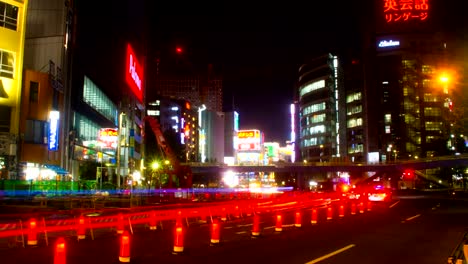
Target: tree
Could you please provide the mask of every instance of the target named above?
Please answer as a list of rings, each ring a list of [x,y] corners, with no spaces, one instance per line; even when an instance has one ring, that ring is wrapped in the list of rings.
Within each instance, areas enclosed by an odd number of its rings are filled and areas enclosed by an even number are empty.
[[[86,160],[88,161],[81,162],[79,168],[80,181],[81,180],[96,180],[97,167],[100,165],[97,163],[98,162]]]

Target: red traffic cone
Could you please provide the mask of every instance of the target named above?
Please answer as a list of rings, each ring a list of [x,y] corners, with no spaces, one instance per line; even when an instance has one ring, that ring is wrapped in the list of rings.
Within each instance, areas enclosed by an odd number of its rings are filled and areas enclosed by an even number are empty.
[[[279,214],[277,214],[276,217],[276,222],[275,231],[280,232],[282,231],[282,216]]]
[[[327,220],[332,220],[333,218],[333,213],[332,208],[330,205],[327,209]]]
[[[226,221],[227,219],[226,207],[225,209],[223,206],[222,210],[222,214],[221,219],[222,221]]]
[[[213,224],[212,222],[211,237],[211,245],[216,245],[220,243],[220,224],[217,219],[214,219]]]
[[[339,212],[339,217],[344,217],[345,212],[344,211],[344,205],[340,205]]]
[[[29,227],[27,239],[27,245],[36,245],[38,244],[37,233],[37,222],[35,218],[31,218],[29,221]]]
[[[66,246],[65,241],[63,237],[59,237],[57,240],[55,247],[54,260],[54,264],[66,264]]]
[[[313,210],[312,208],[311,223],[312,224],[317,224],[318,220],[317,211],[318,210],[314,208]]]
[[[119,262],[130,262],[130,236],[127,230],[124,230],[122,234],[120,240]]]
[[[152,230],[157,230],[157,226],[156,213],[155,211],[151,211],[149,217],[150,215],[149,224],[149,229]]]
[[[183,230],[183,226],[181,225],[176,225],[175,230],[174,244],[173,249],[173,254],[182,253],[184,249],[184,241]]]
[[[362,201],[359,205],[359,211],[360,213],[364,213],[364,204]]]
[[[370,201],[368,201],[367,206],[367,211],[371,211],[372,209],[372,202]]]
[[[78,219],[77,234],[77,238],[78,240],[87,238],[86,237],[86,236],[85,218],[82,216],[81,216]]]
[[[299,211],[295,213],[295,227],[301,227],[302,219],[301,213]]]
[[[251,235],[254,237],[258,237],[260,234],[260,215],[256,214],[254,214],[253,223],[252,231]]]

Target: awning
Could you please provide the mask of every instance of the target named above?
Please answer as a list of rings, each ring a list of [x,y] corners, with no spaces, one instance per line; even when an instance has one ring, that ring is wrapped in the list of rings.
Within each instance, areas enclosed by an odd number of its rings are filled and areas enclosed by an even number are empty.
[[[61,175],[65,175],[69,174],[68,171],[67,171],[63,168],[57,165],[49,164],[45,164],[44,167],[48,169],[52,170],[58,174]]]

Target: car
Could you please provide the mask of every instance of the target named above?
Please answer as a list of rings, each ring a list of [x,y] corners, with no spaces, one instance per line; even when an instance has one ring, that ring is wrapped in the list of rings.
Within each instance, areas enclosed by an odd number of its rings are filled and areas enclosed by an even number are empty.
[[[368,193],[368,199],[369,201],[380,202],[390,201],[392,198],[392,193],[391,189],[383,187],[382,185],[377,185],[373,187],[375,188],[370,189]]]

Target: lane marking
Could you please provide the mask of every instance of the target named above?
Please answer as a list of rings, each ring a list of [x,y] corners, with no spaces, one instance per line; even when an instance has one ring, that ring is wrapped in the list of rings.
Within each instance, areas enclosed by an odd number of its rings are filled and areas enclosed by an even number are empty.
[[[239,232],[234,233],[236,234],[244,234],[249,232],[246,231],[241,231]]]
[[[398,201],[389,206],[389,208],[391,208],[398,204],[400,201],[399,199]]]
[[[331,257],[340,253],[356,246],[355,244],[351,244],[347,246],[337,250],[328,254],[313,260],[306,263],[307,264],[312,264],[317,263],[321,261]]]
[[[417,215],[407,218],[406,221],[410,221],[420,216],[421,216],[421,214],[417,214]]]
[[[231,226],[227,226],[223,228],[226,229],[230,229],[235,228]]]
[[[247,224],[243,225],[237,225],[237,227],[246,227],[254,225],[252,224]]]

